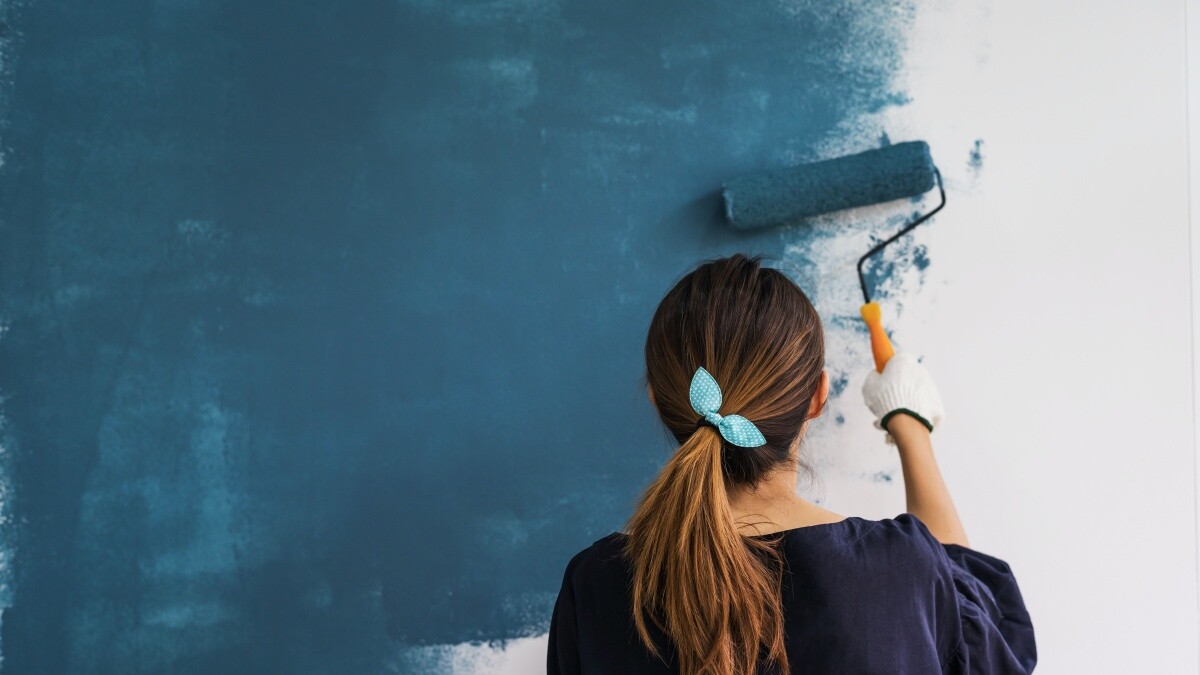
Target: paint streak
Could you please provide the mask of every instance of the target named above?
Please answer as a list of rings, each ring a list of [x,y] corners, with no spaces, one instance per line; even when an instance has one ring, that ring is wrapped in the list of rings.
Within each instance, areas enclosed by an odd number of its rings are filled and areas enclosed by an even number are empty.
[[[191,3],[61,1],[23,5],[14,79],[4,85],[6,162],[0,172],[0,318],[9,328],[0,344],[3,403],[0,514],[11,482],[15,542],[0,532],[2,589],[5,672],[388,672],[450,667],[421,646],[526,637],[544,630],[568,555],[622,524],[630,504],[669,450],[637,380],[646,318],[680,272],[704,257],[739,250],[785,253],[814,275],[810,291],[829,324],[837,395],[848,386],[849,335],[860,342],[852,267],[841,256],[896,223],[882,216],[738,235],[722,224],[717,188],[726,177],[891,142],[877,129],[848,135],[853,121],[908,100],[893,84],[915,9],[912,1],[634,2],[583,3],[537,0]],[[870,274],[881,298],[896,292],[927,253],[900,246]]]
[[[971,171],[976,174],[982,169],[983,161],[982,147],[983,143],[983,139],[976,139],[969,154],[968,162],[968,166]]]
[[[919,227],[892,243],[867,260],[864,266],[864,276],[872,301],[886,301],[904,293],[908,293],[923,285],[926,271],[930,264],[927,246],[916,242],[921,233]],[[873,235],[867,250],[901,228],[906,221],[901,220],[891,233],[885,232],[881,236]],[[902,278],[906,275],[915,276],[914,283],[906,284]]]
[[[843,373],[831,380],[830,387],[830,397],[835,398],[840,397],[849,382],[849,378],[847,374]]]

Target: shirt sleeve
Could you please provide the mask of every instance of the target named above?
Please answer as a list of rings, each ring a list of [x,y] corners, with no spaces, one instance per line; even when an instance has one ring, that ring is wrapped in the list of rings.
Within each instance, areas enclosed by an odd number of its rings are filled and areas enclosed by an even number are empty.
[[[955,590],[961,629],[957,646],[949,655],[948,664],[955,673],[1016,674],[1025,675],[1033,671],[1037,658],[1034,630],[1019,587],[1009,565],[1004,561],[970,548],[955,544],[943,544]]]
[[[554,607],[548,635],[547,675],[578,675],[581,671],[574,594],[572,582],[572,575],[578,556],[568,563],[564,576],[561,588]]]
[[[1036,643],[1032,623],[1014,574],[1006,561],[965,546],[939,543],[922,523],[918,527],[927,538],[935,560],[935,567],[939,580],[938,621],[939,643],[947,646],[943,657],[945,672],[955,675],[1029,675],[1037,663]]]

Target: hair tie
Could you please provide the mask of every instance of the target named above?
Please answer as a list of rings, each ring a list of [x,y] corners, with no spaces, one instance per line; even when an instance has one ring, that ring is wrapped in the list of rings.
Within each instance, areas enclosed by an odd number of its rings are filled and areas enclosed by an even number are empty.
[[[718,412],[723,400],[722,393],[717,383],[710,373],[700,366],[692,378],[689,394],[690,402],[694,410],[701,416],[696,425],[707,422],[714,426],[728,442],[741,447],[758,447],[766,444],[766,439],[752,422],[744,417],[736,414],[722,415]]]

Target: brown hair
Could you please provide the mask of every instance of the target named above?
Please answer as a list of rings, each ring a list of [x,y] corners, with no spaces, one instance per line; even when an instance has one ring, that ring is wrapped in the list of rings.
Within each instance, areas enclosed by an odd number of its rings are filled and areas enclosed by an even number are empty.
[[[651,389],[660,418],[680,445],[644,493],[626,528],[625,554],[633,569],[633,619],[639,636],[651,653],[662,658],[647,628],[646,615],[673,640],[680,673],[703,675],[746,675],[754,672],[760,658],[772,662],[783,672],[790,670],[784,641],[781,592],[783,562],[776,539],[746,536],[735,527],[727,490],[736,485],[753,486],[769,471],[795,459],[811,475],[811,467],[790,453],[803,430],[824,366],[824,336],[818,314],[800,287],[777,269],[760,266],[761,255],[750,257],[740,254],[705,261],[678,281],[660,303],[651,321],[645,347],[646,383]],[[766,438],[766,445],[750,448],[729,444],[712,425],[700,424],[688,398],[691,378],[700,366],[712,373],[724,396],[720,414],[738,413],[752,421]]]

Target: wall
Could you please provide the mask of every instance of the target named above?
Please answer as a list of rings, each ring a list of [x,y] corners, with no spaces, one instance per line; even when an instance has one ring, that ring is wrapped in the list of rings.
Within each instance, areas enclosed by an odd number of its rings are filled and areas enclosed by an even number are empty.
[[[871,428],[858,393],[868,354],[858,315],[853,259],[920,205],[889,205],[743,236],[721,223],[718,185],[730,176],[920,137],[929,141],[949,189],[947,210],[895,248],[871,273],[898,346],[924,354],[949,406],[937,448],[975,546],[1011,561],[1029,600],[1047,672],[1194,672],[1196,668],[1196,531],[1187,304],[1188,264],[1183,14],[1180,3],[725,2],[591,3],[548,0],[195,3],[66,2],[5,6],[0,236],[0,391],[3,395],[3,666],[6,672],[536,672],[562,567],[572,553],[621,525],[638,493],[671,449],[639,385],[641,340],[656,302],[685,269],[705,257],[748,250],[782,258],[817,303],[827,326],[836,400],[806,446],[823,477],[805,493],[837,511],[884,518],[904,510],[897,459]]]

